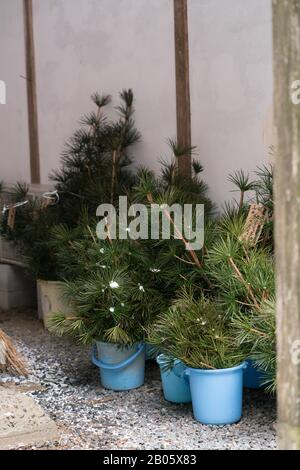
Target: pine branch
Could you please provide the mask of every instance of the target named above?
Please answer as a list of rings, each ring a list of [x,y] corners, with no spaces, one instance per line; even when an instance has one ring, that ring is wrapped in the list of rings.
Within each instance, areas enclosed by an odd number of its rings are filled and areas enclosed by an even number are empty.
[[[259,308],[259,306],[255,296],[251,287],[246,281],[236,265],[231,257],[229,257],[228,260],[229,263],[233,269],[237,276],[239,278],[246,288],[250,297],[252,300],[256,308]]]
[[[199,268],[203,267],[202,266],[202,265],[194,250],[192,249],[191,245],[185,238],[181,232],[176,225],[169,212],[164,208],[163,207],[163,211],[166,216],[174,228],[174,230],[178,238],[184,243],[185,247],[193,261],[193,265],[194,264]],[[148,193],[147,196],[148,202],[152,204],[154,202],[153,197],[151,193]]]

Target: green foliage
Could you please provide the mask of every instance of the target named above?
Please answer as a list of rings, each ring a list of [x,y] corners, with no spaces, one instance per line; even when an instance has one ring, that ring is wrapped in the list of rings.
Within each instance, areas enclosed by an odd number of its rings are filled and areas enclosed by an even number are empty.
[[[267,209],[268,217],[262,232],[260,241],[261,245],[267,246],[274,250],[273,237],[273,215],[274,209],[273,186],[273,169],[272,165],[263,165],[262,167],[258,167],[256,171],[255,170],[256,179],[252,181],[249,175],[240,170],[229,176],[229,180],[237,188],[232,191],[240,191],[240,196],[239,201],[230,202],[225,202],[224,207],[223,214],[225,218],[233,219],[241,216],[246,217],[249,209],[249,205],[253,202],[253,198],[250,197],[246,202],[246,195],[249,191],[254,193],[254,200],[258,204],[262,204]]]
[[[29,186],[26,182],[25,182],[20,181],[15,184],[10,194],[12,202],[12,203],[16,203],[24,201],[28,198]]]
[[[245,174],[243,170],[239,170],[233,173],[234,174],[229,175],[228,180],[234,184],[238,189],[236,189],[242,192],[246,192],[254,189],[255,187],[255,183],[251,181],[249,175]]]
[[[53,172],[51,176],[60,195],[60,203],[58,207],[61,214],[60,219],[72,226],[78,222],[78,216],[84,207],[93,218],[99,204],[110,201],[116,203],[118,195],[123,194],[133,185],[135,179],[130,167],[132,160],[129,149],[142,138],[135,126],[133,117],[134,113],[133,103],[134,99],[131,89],[121,91],[120,96],[121,103],[117,108],[117,119],[111,120],[104,114],[104,108],[111,103],[111,97],[107,95],[101,95],[94,93],[91,98],[97,110],[83,117],[80,122],[81,128],[75,132],[66,144],[61,159],[61,168]]]
[[[99,256],[99,242],[90,244],[90,234],[77,233],[70,236],[66,227],[61,226],[52,231],[55,250],[59,266],[66,266],[60,275],[70,280],[66,285],[66,294],[76,307],[75,323],[56,315],[56,323],[61,331],[75,334],[80,340],[89,341],[95,337],[96,330],[103,339],[123,343],[128,343],[132,337],[136,339],[135,333],[139,332],[139,324],[144,326],[152,323],[155,316],[165,310],[173,299],[177,291],[183,284],[192,286],[196,294],[200,295],[202,288],[201,270],[191,260],[185,246],[181,240],[144,240],[139,243],[119,240],[105,245],[105,249]],[[193,202],[194,198],[188,189],[179,184],[180,179],[177,174],[172,185],[167,183],[167,177],[156,178],[153,173],[146,169],[141,169],[138,176],[138,184],[131,193],[130,196],[134,202],[144,202],[149,207],[154,198],[157,204]],[[109,273],[111,280],[116,269],[122,269],[127,276],[127,291],[131,293],[128,298],[123,297],[122,303],[130,306],[130,311],[134,310],[133,302],[140,302],[137,310],[142,313],[142,319],[134,324],[134,332],[131,332],[131,325],[118,322],[117,318],[120,313],[117,309],[107,317],[112,299],[103,297],[102,288],[92,297],[92,286],[99,286],[99,275],[103,280],[102,285],[107,285],[108,279],[104,279],[105,272]],[[130,283],[133,277],[135,278],[133,285],[137,286],[140,282],[136,277],[137,269],[139,278],[143,280],[143,286],[150,298],[145,297],[145,292],[138,290],[139,295],[143,294],[141,299],[136,299],[133,288]],[[200,182],[200,186],[196,195],[196,200],[204,202],[206,195],[205,185]],[[89,319],[86,323],[81,317],[82,313],[87,314]],[[101,303],[101,309],[95,303],[95,299]],[[94,327],[97,322],[95,329],[90,328],[90,318]],[[124,292],[120,284],[118,293]],[[199,174],[200,165],[196,166],[196,170]],[[126,254],[129,247],[135,248]],[[113,264],[112,270],[106,270]],[[194,180],[196,186],[196,177],[195,173]],[[77,322],[80,314],[81,321]],[[199,253],[199,259],[203,254]]]
[[[201,163],[194,158],[192,165],[192,175],[190,179],[178,173],[178,157],[182,154],[191,153],[194,155],[196,151],[196,146],[189,149],[180,149],[175,140],[169,139],[168,143],[171,150],[171,157],[161,159],[161,172],[160,176],[156,177],[153,172],[145,169],[141,169],[138,175],[138,180],[133,192],[133,197],[136,202],[149,202],[148,196],[150,192],[154,202],[166,203],[167,204],[176,202],[183,203],[205,204],[206,215],[209,216],[213,214],[214,210],[214,205],[208,196],[208,187],[200,176],[203,170]]]
[[[193,368],[208,369],[219,369],[232,367],[241,363],[245,358],[245,353],[242,347],[238,346],[235,339],[234,329],[232,323],[225,318],[222,312],[215,303],[203,297],[195,299],[192,290],[183,289],[173,306],[160,316],[151,329],[149,337],[149,341],[155,351],[161,352],[170,360],[179,359],[185,364]]]
[[[276,332],[275,309],[275,300],[272,298],[262,303],[259,309],[254,311],[247,316],[241,312],[233,317],[233,323],[236,329],[238,343],[249,350],[249,358],[253,359],[257,367],[263,372],[264,378],[263,383],[269,392],[275,392],[276,386]]]
[[[220,238],[209,251],[207,258],[206,265],[207,275],[215,286],[218,293],[219,300],[226,314],[231,316],[241,310],[245,313],[252,310],[258,306],[265,300],[274,294],[275,289],[274,274],[274,264],[273,259],[269,252],[262,248],[258,247],[250,247],[245,245],[229,233],[227,235]]]
[[[13,228],[10,228],[7,223],[9,213],[8,209],[1,217],[1,235],[7,239],[15,243],[18,247],[28,265],[30,271],[33,276],[47,280],[56,280],[56,259],[49,243],[49,234],[53,225],[58,221],[57,214],[55,206],[50,206],[45,209],[42,198],[28,195],[29,187],[24,183],[17,183],[11,193],[11,197],[12,203],[28,201],[16,209],[15,223]]]
[[[237,189],[233,190],[234,191],[239,191],[240,193],[240,199],[238,203],[238,214],[239,214],[243,211],[244,207],[244,203],[245,193],[249,191],[254,190],[255,186],[255,183],[251,181],[249,175],[244,173],[243,170],[239,170],[237,171],[231,175],[229,175],[228,180],[235,185]]]
[[[17,183],[13,190],[11,195],[13,203],[28,200],[27,205],[17,208],[14,226],[11,230],[7,225],[8,210],[1,219],[1,234],[16,243],[26,258],[30,270],[35,277],[47,280],[57,280],[66,274],[66,264],[61,265],[53,250],[53,240],[51,234],[56,225],[63,223],[70,228],[79,227],[79,234],[81,224],[85,225],[88,219],[94,218],[99,204],[110,201],[114,202],[119,194],[124,194],[133,184],[135,180],[134,174],[129,170],[132,159],[130,155],[130,149],[132,145],[140,140],[140,135],[135,127],[134,120],[133,94],[131,90],[123,90],[120,94],[120,105],[116,108],[117,116],[115,120],[108,119],[103,109],[111,103],[111,96],[94,93],[91,98],[95,106],[95,110],[81,118],[81,127],[75,132],[65,146],[61,160],[61,168],[53,172],[51,176],[59,195],[58,204],[45,206],[45,199],[28,195],[29,185],[22,183]]]
[[[258,180],[249,186],[249,178],[238,173],[231,181],[240,179],[239,184],[241,190],[254,190],[256,195],[256,202],[264,205],[269,210],[269,219],[263,229],[262,235],[257,245],[253,246],[245,242],[241,236],[245,228],[246,218],[251,200],[242,204],[226,205],[223,216],[219,219],[215,232],[215,237],[207,252],[205,260],[205,271],[210,283],[210,293],[215,296],[216,301],[224,313],[225,317],[232,322],[238,343],[248,354],[249,358],[252,358],[256,366],[265,373],[265,381],[268,390],[274,391],[276,384],[276,340],[274,302],[275,294],[272,216],[273,211],[272,180],[273,182],[272,168],[257,169]]]
[[[69,278],[64,284],[64,296],[72,307],[72,313],[66,316],[63,312],[58,312],[53,318],[51,322],[53,330],[61,334],[67,334],[84,343],[89,343],[93,340],[100,340],[127,345],[143,340],[146,333],[146,329],[153,321],[157,314],[166,308],[165,300],[156,290],[156,273],[149,269],[149,261],[147,252],[139,243],[125,240],[121,241],[98,241],[90,228],[86,227],[78,240],[78,233],[68,233],[67,227],[63,226],[55,228],[53,243],[56,247],[57,256],[61,264],[65,261],[69,263],[66,272]]]
[[[175,140],[169,139],[168,143],[172,153],[171,158],[162,160],[161,174],[157,178],[152,171],[141,169],[138,174],[138,181],[131,194],[132,201],[148,205],[150,221],[150,205],[154,203],[160,206],[162,211],[166,204],[170,207],[174,204],[193,204],[193,219],[192,226],[195,227],[195,204],[204,204],[205,216],[205,223],[209,226],[214,209],[214,205],[208,196],[208,187],[199,175],[203,170],[200,163],[194,159],[192,178],[182,177],[178,172],[177,160],[179,156],[188,152],[194,155],[196,151],[195,147],[188,149],[180,149]],[[160,270],[161,285],[159,289],[169,300],[173,299],[183,283],[191,286],[200,293],[207,283],[203,275],[202,266],[204,250],[198,250],[193,253],[187,248],[181,228],[185,219],[182,217],[182,224],[177,227],[171,212],[171,239],[163,239],[163,231],[160,231],[160,240],[149,240],[142,242],[148,247],[152,257],[152,264]],[[207,240],[211,238],[211,230],[206,230],[204,235],[208,234]]]

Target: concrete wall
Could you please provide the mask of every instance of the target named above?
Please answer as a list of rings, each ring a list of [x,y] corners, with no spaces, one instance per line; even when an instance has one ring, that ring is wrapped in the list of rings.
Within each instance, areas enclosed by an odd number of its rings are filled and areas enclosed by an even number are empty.
[[[173,11],[173,0],[34,0],[34,15],[42,182],[47,182],[48,173],[59,164],[59,155],[63,144],[74,129],[80,116],[91,109],[89,95],[97,90],[113,94],[116,99],[119,89],[132,87],[136,97],[136,122],[144,138],[135,151],[136,161],[158,169],[158,157],[168,152],[165,143],[166,137],[174,136],[176,128]],[[266,160],[268,145],[272,143],[271,128],[272,87],[271,50],[271,5],[269,0],[189,0],[191,90],[193,143],[198,146],[213,199],[220,203],[232,196],[226,177],[229,172],[239,168],[252,169]],[[22,22],[22,0],[0,0],[0,79],[7,82],[8,105],[0,105],[1,178],[8,181],[29,177],[29,166],[26,109],[26,82],[19,76],[25,73]]]
[[[30,177],[29,154],[28,127],[27,124],[27,106],[26,83],[25,77],[26,75],[24,41],[24,35],[22,9],[22,0],[0,0],[0,80],[4,81],[6,85],[6,104],[0,104],[0,180],[11,182],[22,179],[29,181]]]
[[[190,51],[192,120],[192,134],[194,143],[198,145],[200,154],[213,197],[220,203],[225,199],[232,199],[231,186],[226,180],[226,176],[237,169],[254,170],[256,166],[266,162],[270,145],[275,143],[272,136],[272,62],[271,6],[270,0],[189,0]]]
[[[44,181],[47,177],[48,173],[57,163],[62,144],[68,137],[74,128],[81,114],[89,111],[91,107],[88,95],[97,90],[112,94],[117,100],[119,91],[123,88],[132,88],[136,98],[136,120],[143,137],[143,142],[136,151],[136,160],[145,164],[153,165],[157,158],[165,148],[165,137],[174,134],[176,114],[174,98],[175,94],[174,71],[172,2],[168,0],[43,0],[34,0],[36,43],[41,155],[41,173]]]

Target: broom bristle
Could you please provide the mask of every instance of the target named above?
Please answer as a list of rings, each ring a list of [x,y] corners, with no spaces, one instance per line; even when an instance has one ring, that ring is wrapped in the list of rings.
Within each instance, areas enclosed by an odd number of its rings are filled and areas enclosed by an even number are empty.
[[[20,375],[24,375],[24,376],[28,375],[28,370],[25,362],[18,351],[17,351],[9,337],[0,329],[0,368],[8,371],[14,374]]]

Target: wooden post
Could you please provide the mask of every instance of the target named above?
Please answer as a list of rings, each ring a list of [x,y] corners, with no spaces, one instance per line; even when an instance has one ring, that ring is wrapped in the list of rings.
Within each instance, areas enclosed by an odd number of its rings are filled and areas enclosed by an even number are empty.
[[[275,121],[278,146],[275,165],[275,243],[277,279],[277,334],[278,426],[279,449],[300,449],[300,104],[293,104],[292,97],[292,85],[295,80],[300,80],[300,0],[273,0],[273,19],[274,81]]]
[[[26,63],[27,100],[28,102],[28,127],[29,135],[30,157],[30,163],[31,183],[40,183],[40,173],[39,150],[38,125],[37,95],[36,90],[35,56],[34,43],[33,16],[33,11],[32,0],[23,0],[24,20],[25,45]]]
[[[189,69],[189,55],[188,32],[188,17],[187,0],[174,0],[174,20],[175,42],[175,58],[176,80],[176,101],[177,123],[177,142],[180,148],[191,148],[191,123],[190,100]],[[191,155],[188,153],[178,157],[178,170],[181,175],[189,177],[191,174]]]

